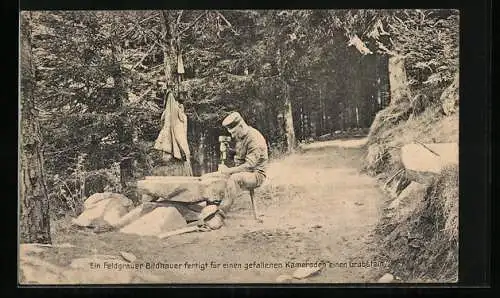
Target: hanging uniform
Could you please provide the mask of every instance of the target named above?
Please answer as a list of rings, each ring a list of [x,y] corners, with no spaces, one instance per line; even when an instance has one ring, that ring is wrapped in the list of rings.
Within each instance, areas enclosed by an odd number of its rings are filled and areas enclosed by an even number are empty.
[[[178,161],[185,161],[186,167],[186,174],[192,175],[190,163],[190,151],[187,139],[187,117],[184,111],[183,105],[178,103],[170,91],[167,95],[167,99],[166,106],[161,118],[163,121],[163,126],[156,140],[153,148],[162,151],[164,155],[164,160],[168,161],[169,160],[174,159]]]

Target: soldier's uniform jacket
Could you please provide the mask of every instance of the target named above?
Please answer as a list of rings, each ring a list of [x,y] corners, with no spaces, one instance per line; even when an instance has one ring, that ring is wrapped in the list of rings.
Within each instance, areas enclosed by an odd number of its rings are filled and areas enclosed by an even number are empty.
[[[246,162],[250,166],[252,172],[257,172],[265,176],[266,176],[266,170],[268,159],[268,152],[266,140],[260,132],[254,128],[248,125],[248,130],[247,134],[240,139],[236,139],[235,148],[235,154],[234,159],[236,167]]]

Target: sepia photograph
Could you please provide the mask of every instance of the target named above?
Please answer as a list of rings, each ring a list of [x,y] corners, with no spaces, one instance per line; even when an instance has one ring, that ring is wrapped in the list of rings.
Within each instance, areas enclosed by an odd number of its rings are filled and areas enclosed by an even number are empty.
[[[441,9],[209,10],[35,10],[19,12],[18,285],[235,284],[360,284],[457,283],[459,266],[459,34],[460,10]]]

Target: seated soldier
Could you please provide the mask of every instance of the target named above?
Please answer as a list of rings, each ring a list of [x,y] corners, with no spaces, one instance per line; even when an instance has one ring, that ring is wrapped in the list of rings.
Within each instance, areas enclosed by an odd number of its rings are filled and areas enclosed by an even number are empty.
[[[266,178],[266,168],[268,160],[268,150],[266,141],[262,134],[256,129],[248,125],[238,112],[233,112],[223,120],[222,124],[228,131],[236,142],[235,146],[234,167],[221,166],[219,172],[230,176],[226,185],[224,197],[220,205],[220,209],[224,212],[228,212],[236,197],[244,190],[252,189],[260,186]]]

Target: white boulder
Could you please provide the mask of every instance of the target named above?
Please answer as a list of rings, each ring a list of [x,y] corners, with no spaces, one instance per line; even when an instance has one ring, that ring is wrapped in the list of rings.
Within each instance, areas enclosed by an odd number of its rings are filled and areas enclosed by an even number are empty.
[[[440,173],[445,166],[452,165],[458,165],[459,159],[459,151],[457,143],[433,143],[427,144],[415,143],[413,144],[407,144],[401,148],[401,160],[410,179],[424,184],[429,182],[432,177]]]
[[[76,218],[72,220],[73,224],[84,227],[90,227],[100,222],[104,221],[108,223],[109,225],[114,226],[120,221],[121,217],[127,213],[132,205],[132,201],[120,194],[111,193],[107,192],[108,193],[98,193],[91,196],[84,203],[85,210]]]
[[[122,228],[120,231],[129,234],[134,234],[142,236],[157,236],[165,232],[174,230],[185,227],[187,225],[186,221],[175,207],[159,207],[157,208]]]

